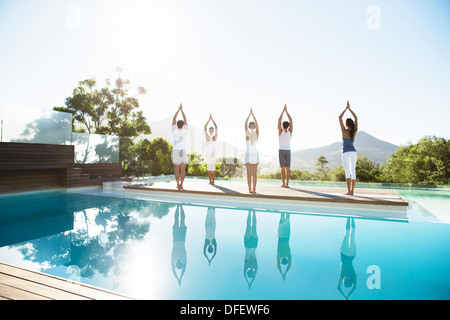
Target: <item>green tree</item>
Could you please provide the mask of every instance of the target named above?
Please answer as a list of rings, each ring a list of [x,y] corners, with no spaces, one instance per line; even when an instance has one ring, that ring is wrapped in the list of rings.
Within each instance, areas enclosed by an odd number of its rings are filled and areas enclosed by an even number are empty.
[[[78,132],[99,133],[105,130],[103,126],[108,117],[106,113],[110,105],[114,104],[114,98],[109,88],[105,87],[100,90],[96,88],[98,82],[94,79],[87,79],[79,82],[78,85],[73,91],[72,96],[66,98],[65,103],[66,107],[59,107],[55,106],[52,110],[72,113],[73,117],[72,123],[73,131]]]
[[[173,146],[166,140],[162,138],[157,138],[150,141],[145,139],[140,142],[137,149],[140,149],[140,160],[143,165],[148,168],[143,172],[149,172],[150,174],[155,176],[163,174],[172,174],[174,171],[173,163],[171,157]]]
[[[151,134],[151,129],[146,120],[141,110],[137,110],[140,106],[137,97],[147,93],[146,89],[140,86],[133,88],[129,79],[124,79],[121,75],[123,69],[117,68],[117,79],[111,83],[111,79],[106,79],[106,86],[102,88],[97,88],[97,81],[94,79],[87,79],[79,82],[77,87],[73,91],[72,95],[65,100],[65,107],[56,106],[52,109],[56,111],[70,112],[73,116],[73,131],[120,136],[119,158],[124,164],[124,170],[133,166],[133,162],[137,159],[133,156],[135,145],[134,141],[140,134]]]
[[[319,175],[319,177],[321,180],[326,178],[327,175],[329,171],[329,169],[326,165],[328,164],[328,161],[325,156],[321,156],[316,160],[316,164],[317,168],[316,169]]]
[[[400,146],[386,162],[384,166],[380,168],[382,180],[386,182],[424,184],[449,184],[449,170],[450,148],[450,141],[444,138],[440,138],[435,136],[424,136],[418,143],[414,144],[410,142],[405,146]]]
[[[220,173],[221,176],[226,177],[242,177],[243,175],[243,165],[239,163],[238,159],[235,157],[231,158],[231,157],[227,158],[225,157],[219,159]]]
[[[329,173],[329,177],[331,181],[346,181],[346,179],[345,170],[343,165],[339,165],[338,167],[331,169]],[[357,175],[358,177],[358,174]]]
[[[207,167],[201,154],[193,153],[187,155],[188,157],[188,162],[186,166],[186,175],[193,176],[207,176],[208,174]]]
[[[358,154],[358,156],[355,171],[356,169],[356,176],[358,181],[365,182],[377,182],[379,181],[379,177],[381,173],[378,164],[365,157],[362,155]]]

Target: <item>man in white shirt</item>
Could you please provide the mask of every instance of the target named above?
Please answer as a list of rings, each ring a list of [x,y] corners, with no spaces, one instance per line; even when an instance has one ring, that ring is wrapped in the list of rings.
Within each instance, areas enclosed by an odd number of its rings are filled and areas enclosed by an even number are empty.
[[[292,119],[290,115],[287,110],[286,103],[278,120],[279,144],[279,160],[281,168],[282,185],[281,187],[289,188],[290,167],[291,159],[290,140],[292,135],[293,129],[293,124]],[[282,122],[282,118],[285,111],[289,121]]]
[[[185,115],[182,108],[182,103],[173,118],[172,127],[173,148],[172,155],[172,160],[174,164],[175,176],[177,183],[177,187],[179,190],[183,190],[183,183],[185,176],[185,167],[187,160],[186,146],[188,134],[188,127]],[[184,120],[177,120],[177,114],[181,111],[182,116]]]

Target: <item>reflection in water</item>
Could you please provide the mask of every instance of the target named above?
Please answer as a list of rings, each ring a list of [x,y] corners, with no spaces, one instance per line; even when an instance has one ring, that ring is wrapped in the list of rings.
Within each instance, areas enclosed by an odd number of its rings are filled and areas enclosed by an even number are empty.
[[[353,260],[356,254],[355,231],[355,225],[354,218],[347,218],[346,229],[344,237],[342,242],[341,249],[341,267],[340,274],[337,287],[339,291],[344,297],[346,301],[356,288],[356,274],[353,265]],[[346,295],[342,287],[343,283],[345,288],[349,288]]]
[[[258,268],[256,254],[256,250],[258,243],[258,239],[256,227],[257,223],[256,218],[256,214],[254,210],[249,210],[248,214],[247,219],[246,229],[244,237],[245,255],[244,266],[243,271],[244,277],[250,289],[253,282],[256,276]]]
[[[171,258],[172,270],[174,275],[177,280],[179,285],[181,285],[181,280],[185,272],[187,262],[187,258],[185,244],[186,234],[187,228],[185,224],[185,213],[182,205],[178,205],[174,216],[173,235],[173,248]]]
[[[277,266],[280,273],[285,282],[286,275],[291,266],[292,259],[289,242],[290,234],[290,214],[286,213],[281,213],[278,228],[278,235],[277,258]]]
[[[197,249],[190,256],[190,276],[198,276],[208,270],[208,277],[224,271],[232,273],[224,276],[236,279],[242,285],[241,271],[250,291],[259,269],[256,253],[258,242],[256,209],[246,211],[239,207],[236,214],[229,209],[195,205],[193,215],[189,216],[190,235],[188,239],[185,211],[187,204],[83,195],[64,193],[56,195],[37,195],[13,199],[0,199],[0,246],[9,246],[18,249],[27,260],[41,264],[49,269],[61,266],[78,266],[81,277],[91,279],[98,275],[110,280],[112,276],[120,278],[132,245],[138,243],[140,248],[147,245],[161,247],[161,255],[151,259],[155,274],[160,266],[168,275],[161,280],[162,286],[181,287],[182,278],[186,284],[187,245],[194,242]],[[291,261],[311,252],[299,247],[291,253],[291,213],[271,212],[260,215],[259,237],[272,243],[259,249],[259,258],[267,257],[270,264],[262,276],[273,279],[289,291],[293,283],[284,283],[288,274],[294,284],[299,277],[299,273]],[[357,278],[353,263],[356,254],[354,218],[347,218],[343,240],[339,235],[339,219],[326,218],[319,221],[325,221],[337,231],[334,242],[337,246],[342,239],[340,251],[341,262],[337,290],[334,283],[336,275],[332,275],[326,285],[333,298],[342,296],[346,299],[355,296]],[[239,221],[244,230],[244,262],[233,264],[235,249],[243,248],[239,235],[235,243],[235,229],[220,235],[222,250],[217,255],[216,222],[217,210],[224,222],[219,228],[235,228],[240,226],[225,223]],[[306,235],[295,233],[293,228],[292,241],[297,242]],[[276,256],[276,268],[273,262],[275,245],[277,249]],[[224,264],[211,262],[218,259],[229,262]],[[324,259],[327,268],[333,268],[328,259]],[[277,241],[269,232],[277,230]],[[312,279],[316,269],[315,265],[310,270]],[[305,285],[314,280],[301,279]],[[147,237],[148,232],[154,232],[155,237]],[[302,219],[295,213],[292,219]],[[208,280],[205,287],[214,285]],[[171,272],[177,281],[177,286],[173,280]],[[292,297],[296,298],[299,293],[295,292]],[[159,244],[160,239],[164,239],[164,243]],[[183,293],[188,288],[180,288]],[[320,250],[320,246],[311,249]],[[169,259],[172,271],[169,270]],[[318,255],[323,253],[313,251]],[[205,263],[206,258],[209,268]]]
[[[204,244],[203,253],[210,265],[217,252],[217,244],[215,236],[216,221],[215,212],[215,207],[208,207],[207,212],[205,224],[205,240]]]

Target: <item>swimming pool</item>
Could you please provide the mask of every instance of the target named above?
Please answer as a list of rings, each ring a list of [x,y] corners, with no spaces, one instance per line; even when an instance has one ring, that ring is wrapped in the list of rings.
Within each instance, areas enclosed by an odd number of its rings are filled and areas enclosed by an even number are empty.
[[[410,202],[407,222],[357,218],[353,214],[327,215],[329,209],[317,208],[317,215],[300,210],[273,209],[267,210],[242,206],[241,204],[213,202],[205,204],[195,200],[159,199],[134,195],[114,194],[103,195],[101,190],[75,192],[44,192],[0,197],[0,261],[112,290],[140,299],[273,299],[450,299],[450,224],[441,222],[430,207],[426,208],[420,204],[421,198],[429,200],[434,196],[411,192],[403,194]],[[450,202],[446,192],[438,196],[437,207]]]

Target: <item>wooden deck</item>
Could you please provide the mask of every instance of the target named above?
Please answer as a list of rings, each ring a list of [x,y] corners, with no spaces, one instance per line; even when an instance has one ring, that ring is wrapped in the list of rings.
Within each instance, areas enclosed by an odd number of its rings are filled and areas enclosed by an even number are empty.
[[[74,163],[74,146],[70,145],[59,145],[31,143],[0,142],[0,193],[18,192],[23,191],[63,187],[69,188],[96,185],[101,185],[103,181],[130,180],[122,178],[122,167],[121,163],[77,164]]]
[[[258,185],[256,189],[257,194],[249,194],[247,185],[242,183],[218,182],[215,186],[209,185],[207,181],[202,180],[198,181],[190,181],[186,180],[182,191],[176,189],[176,184],[174,181],[166,182],[158,182],[151,185],[147,184],[125,186],[124,189],[146,191],[153,194],[167,194],[177,197],[181,197],[185,195],[208,196],[218,198],[226,196],[241,200],[258,201],[284,201],[297,202],[301,201],[334,204],[349,204],[363,206],[371,206],[408,207],[408,202],[399,195],[395,190],[377,189],[362,189],[356,188],[353,196],[344,195],[347,189],[336,187],[291,186],[290,188],[284,188],[274,185]]]
[[[57,277],[48,275],[38,272],[31,271],[7,264],[0,263],[0,300],[130,300],[130,298],[113,292],[87,285],[73,282]]]

